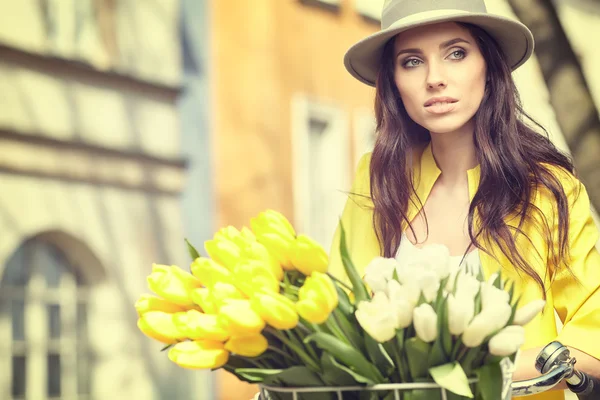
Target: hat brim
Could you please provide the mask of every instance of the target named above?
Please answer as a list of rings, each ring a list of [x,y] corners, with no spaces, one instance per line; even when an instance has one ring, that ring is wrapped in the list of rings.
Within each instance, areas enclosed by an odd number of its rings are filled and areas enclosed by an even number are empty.
[[[361,82],[374,87],[384,47],[388,40],[400,33],[419,26],[442,22],[461,22],[474,24],[486,30],[497,42],[502,49],[510,66],[513,71],[523,64],[533,54],[534,46],[534,39],[530,30],[523,24],[518,21],[496,15],[484,13],[472,13],[461,11],[450,11],[441,15],[437,13],[431,17],[424,13],[421,18],[412,18],[408,20],[399,20],[388,28],[371,35],[352,46],[346,53],[344,59],[344,64],[349,73]]]

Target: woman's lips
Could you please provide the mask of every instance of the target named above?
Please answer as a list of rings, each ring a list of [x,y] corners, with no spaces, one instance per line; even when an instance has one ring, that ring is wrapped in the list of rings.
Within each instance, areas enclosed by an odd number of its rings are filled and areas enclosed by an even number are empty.
[[[443,114],[451,112],[456,108],[456,102],[452,102],[443,101],[439,102],[435,102],[431,105],[425,106],[425,110],[430,113],[435,114]]]

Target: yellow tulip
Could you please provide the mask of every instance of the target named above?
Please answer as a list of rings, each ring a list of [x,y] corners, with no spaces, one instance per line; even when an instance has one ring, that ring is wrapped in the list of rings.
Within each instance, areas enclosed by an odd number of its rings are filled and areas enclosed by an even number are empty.
[[[248,336],[235,336],[230,338],[225,344],[225,349],[243,357],[257,357],[266,351],[269,345],[267,340],[261,333],[256,335]]]
[[[190,292],[194,289],[202,286],[200,281],[189,273],[176,266],[170,266],[153,264],[152,272],[147,279],[149,288],[158,295],[171,302],[184,307],[190,307],[194,305]]]
[[[239,232],[234,226],[230,226],[220,229],[214,236],[214,240],[227,240],[235,243],[238,247],[242,248],[253,242],[256,242],[256,239],[254,235],[248,228],[244,227]]]
[[[196,340],[201,339],[219,341],[224,341],[228,339],[230,335],[218,322],[217,315],[202,313],[196,310],[188,310],[190,311],[178,313],[173,315],[173,321],[175,326],[186,338]]]
[[[170,344],[176,343],[184,339],[185,339],[185,334],[178,329],[174,323],[173,314],[160,311],[148,311],[139,318],[137,324],[138,328],[147,336],[163,343]]]
[[[197,341],[188,341],[179,343],[173,346],[169,351],[168,356],[171,361],[183,368],[192,369],[216,369],[221,367],[226,364],[229,358],[229,352],[224,347],[222,342],[206,340],[199,340]]]
[[[210,291],[210,295],[213,303],[218,310],[222,306],[230,300],[241,300],[246,298],[243,293],[239,290],[233,285],[228,283],[217,282]]]
[[[294,267],[306,276],[310,276],[314,270],[323,273],[327,272],[328,264],[328,258],[327,254],[322,246],[307,236],[302,234],[297,236],[296,240],[293,242],[291,254],[291,261]]]
[[[211,259],[203,257],[197,257],[192,263],[190,268],[193,275],[201,282],[203,286],[209,287],[213,287],[216,282],[233,283],[234,279],[230,270]]]
[[[265,326],[265,322],[256,311],[253,310],[249,300],[231,300],[221,307],[219,311],[218,318],[219,324],[229,331],[232,336],[249,336],[260,333]]]
[[[338,296],[334,285],[330,278],[325,274],[314,271],[312,275],[306,278],[305,282],[298,292],[299,299],[296,305],[297,310],[300,316],[310,322],[320,324],[326,321],[332,311],[337,307],[338,301]]]
[[[287,270],[292,270],[293,268],[290,258],[291,247],[296,235],[295,231],[287,219],[281,214],[273,210],[269,210],[259,213],[258,216],[251,219],[252,232],[256,235],[257,241],[263,244],[267,249],[279,262],[282,267]]]
[[[197,304],[201,308],[204,313],[209,314],[215,314],[219,311],[213,300],[209,288],[199,288],[192,290],[191,294],[191,298],[195,304]]]
[[[177,305],[164,299],[147,294],[142,294],[139,299],[135,303],[135,307],[138,314],[140,316],[147,312],[152,311],[162,311],[168,313],[173,313],[182,311],[186,310],[182,307]]]
[[[253,260],[248,260],[237,265],[234,270],[235,280],[235,284],[245,295],[249,297],[257,291],[262,289],[274,292],[279,292],[280,281],[273,274],[269,267],[260,262]]]
[[[278,260],[274,256],[270,254],[266,247],[262,244],[257,242],[250,242],[247,246],[243,248],[243,254],[246,259],[250,260],[254,260],[262,263],[266,265],[271,271],[277,280],[281,281],[284,275],[283,270]]]
[[[205,241],[204,245],[208,254],[214,261],[230,270],[240,261],[242,257],[240,247],[228,239],[222,238]]]
[[[265,291],[260,291],[262,292],[255,293],[251,300],[252,307],[267,324],[279,330],[283,330],[292,329],[298,325],[299,317],[294,304],[290,299],[278,293],[274,293]]]

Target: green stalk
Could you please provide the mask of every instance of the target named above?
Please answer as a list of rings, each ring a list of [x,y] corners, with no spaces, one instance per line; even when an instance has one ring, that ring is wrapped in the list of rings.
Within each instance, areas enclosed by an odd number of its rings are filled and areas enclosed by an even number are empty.
[[[290,355],[278,348],[274,346],[269,346],[268,349],[269,350],[282,356],[290,362],[293,363],[295,363],[295,361]]]
[[[318,362],[319,358],[314,350],[311,345],[308,344],[304,345],[304,337],[299,334],[295,329],[292,329],[287,331],[290,336],[290,339],[295,341],[300,347],[304,347],[315,362],[319,363]]]
[[[354,346],[347,337],[342,330],[335,319],[334,315],[332,313],[327,319],[325,322],[325,326],[331,331],[334,336],[343,342],[349,345]]]
[[[341,280],[330,273],[327,273],[328,276],[337,283],[341,286],[350,291],[352,291],[352,287],[342,281]]]
[[[281,341],[297,354],[300,358],[302,362],[303,362],[317,372],[321,372],[320,366],[315,362],[313,358],[303,350],[302,346],[298,346],[295,342],[287,338],[285,335],[278,331],[273,329],[274,330],[268,330]]]

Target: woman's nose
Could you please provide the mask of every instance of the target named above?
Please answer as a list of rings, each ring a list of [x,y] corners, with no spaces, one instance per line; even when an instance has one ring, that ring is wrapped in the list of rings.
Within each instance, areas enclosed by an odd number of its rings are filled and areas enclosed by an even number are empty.
[[[443,73],[441,66],[430,64],[427,77],[427,81],[426,81],[428,89],[442,88],[447,86],[447,81]]]

